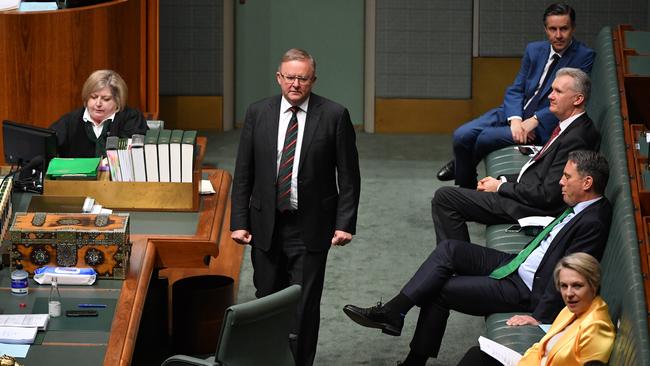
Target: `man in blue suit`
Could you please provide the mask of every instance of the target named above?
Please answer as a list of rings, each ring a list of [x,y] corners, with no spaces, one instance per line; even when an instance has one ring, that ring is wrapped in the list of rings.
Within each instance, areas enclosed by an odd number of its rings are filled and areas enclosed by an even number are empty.
[[[438,179],[445,181],[455,179],[455,183],[461,187],[475,189],[477,185],[477,176],[476,167],[482,158],[493,151],[509,145],[531,143],[537,145],[544,145],[557,125],[559,120],[549,111],[549,102],[547,97],[551,89],[551,84],[555,77],[555,71],[565,67],[578,68],[589,73],[593,65],[594,51],[573,38],[575,27],[575,10],[566,4],[558,3],[549,6],[543,15],[544,26],[548,41],[539,41],[528,44],[521,62],[521,67],[515,81],[506,91],[502,105],[459,127],[453,134],[454,159],[441,168],[437,175]]]

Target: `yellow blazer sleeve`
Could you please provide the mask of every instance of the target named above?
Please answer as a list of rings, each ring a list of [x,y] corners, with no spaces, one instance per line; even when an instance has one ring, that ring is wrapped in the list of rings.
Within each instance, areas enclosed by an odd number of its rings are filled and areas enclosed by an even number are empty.
[[[583,325],[580,336],[576,343],[576,357],[579,364],[583,364],[589,361],[600,361],[604,363],[608,362],[612,350],[615,337],[615,332],[613,326],[608,317],[607,320],[598,319]]]

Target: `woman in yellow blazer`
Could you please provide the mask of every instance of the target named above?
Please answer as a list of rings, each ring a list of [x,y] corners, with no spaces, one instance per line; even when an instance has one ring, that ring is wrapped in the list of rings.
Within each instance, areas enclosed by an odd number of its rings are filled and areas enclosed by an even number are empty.
[[[554,276],[556,287],[560,292],[566,305],[555,319],[548,333],[538,342],[528,349],[517,365],[522,366],[544,366],[601,365],[607,363],[612,350],[615,337],[615,329],[610,318],[607,305],[601,297],[597,295],[600,283],[600,267],[597,260],[587,253],[574,253],[563,258],[555,267]],[[501,365],[501,363],[482,352],[478,347],[473,347],[465,356],[458,365]]]

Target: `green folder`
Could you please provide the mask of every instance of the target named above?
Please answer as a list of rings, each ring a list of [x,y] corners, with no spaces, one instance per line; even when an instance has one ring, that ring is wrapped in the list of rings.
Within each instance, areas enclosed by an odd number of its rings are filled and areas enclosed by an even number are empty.
[[[100,162],[100,157],[95,158],[54,158],[50,161],[46,175],[47,178],[52,179],[67,179],[90,180],[96,179],[98,167]]]

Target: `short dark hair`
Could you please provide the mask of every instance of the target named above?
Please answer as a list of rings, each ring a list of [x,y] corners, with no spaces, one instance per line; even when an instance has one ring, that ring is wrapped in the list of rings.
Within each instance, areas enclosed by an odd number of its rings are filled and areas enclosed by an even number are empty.
[[[581,150],[569,152],[568,160],[576,164],[577,171],[582,177],[591,176],[593,181],[592,187],[595,193],[603,195],[609,176],[609,169],[607,159],[601,154],[593,151]]]
[[[572,7],[565,3],[553,3],[545,10],[543,18],[543,22],[546,26],[546,21],[547,17],[557,15],[570,15],[571,25],[575,27],[576,15],[575,11]]]

